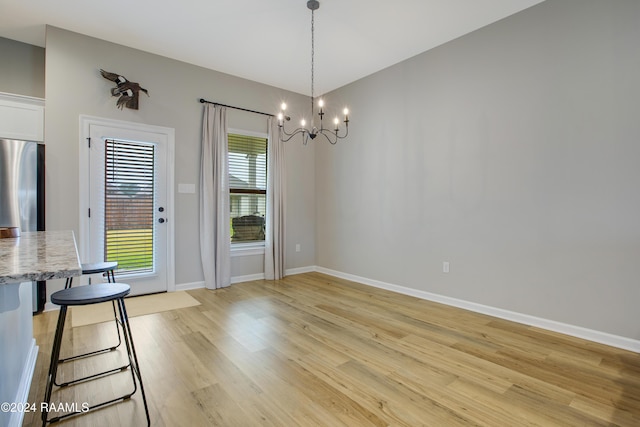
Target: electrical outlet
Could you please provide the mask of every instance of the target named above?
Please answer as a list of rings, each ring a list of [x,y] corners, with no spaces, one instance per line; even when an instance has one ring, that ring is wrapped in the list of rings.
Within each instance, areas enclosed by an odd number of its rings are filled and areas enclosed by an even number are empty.
[[[299,243],[297,244],[296,244],[295,248],[296,252],[301,252],[301,247]]]
[[[445,261],[444,261],[442,265],[442,269],[443,273],[449,273],[450,269],[449,262]]]

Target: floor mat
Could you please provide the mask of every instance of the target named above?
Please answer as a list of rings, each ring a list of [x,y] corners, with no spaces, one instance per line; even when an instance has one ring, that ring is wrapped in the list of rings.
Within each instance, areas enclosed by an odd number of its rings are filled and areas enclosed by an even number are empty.
[[[184,291],[170,292],[126,298],[125,301],[128,317],[132,317],[200,305],[198,301]],[[111,302],[104,303],[70,307],[72,327],[75,327],[104,322],[113,320],[113,311]]]

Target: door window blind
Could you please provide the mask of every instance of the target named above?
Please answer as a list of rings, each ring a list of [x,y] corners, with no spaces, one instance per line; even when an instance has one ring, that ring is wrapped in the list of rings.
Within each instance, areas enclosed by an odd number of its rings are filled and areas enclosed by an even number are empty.
[[[155,145],[151,144],[116,140],[105,140],[105,239],[105,261],[118,261],[118,273],[145,273],[154,271],[153,241],[154,237]]]

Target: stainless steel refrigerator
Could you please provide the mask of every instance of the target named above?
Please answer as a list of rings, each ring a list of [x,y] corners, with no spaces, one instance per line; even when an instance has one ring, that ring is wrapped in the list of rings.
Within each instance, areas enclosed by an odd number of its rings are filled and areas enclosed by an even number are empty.
[[[21,232],[45,230],[45,212],[44,207],[45,199],[44,182],[45,170],[44,153],[45,145],[34,142],[6,139],[0,139],[0,227],[20,227]],[[38,312],[43,310],[46,299],[46,281],[34,282],[34,292],[33,311]]]

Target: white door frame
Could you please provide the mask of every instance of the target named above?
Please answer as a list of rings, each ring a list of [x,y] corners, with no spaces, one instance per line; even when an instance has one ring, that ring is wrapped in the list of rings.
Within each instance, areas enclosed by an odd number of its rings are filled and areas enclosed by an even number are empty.
[[[90,150],[87,140],[90,134],[90,126],[101,126],[118,128],[133,131],[155,133],[166,136],[167,141],[166,188],[166,208],[169,219],[165,224],[167,228],[167,251],[166,255],[167,263],[167,292],[175,292],[175,240],[174,235],[175,231],[174,204],[174,174],[175,152],[175,129],[171,128],[85,115],[80,115],[79,168],[79,191],[80,235],[78,239],[79,247],[79,254],[82,260],[89,256],[90,240],[90,227],[87,213],[89,208],[89,178]]]

